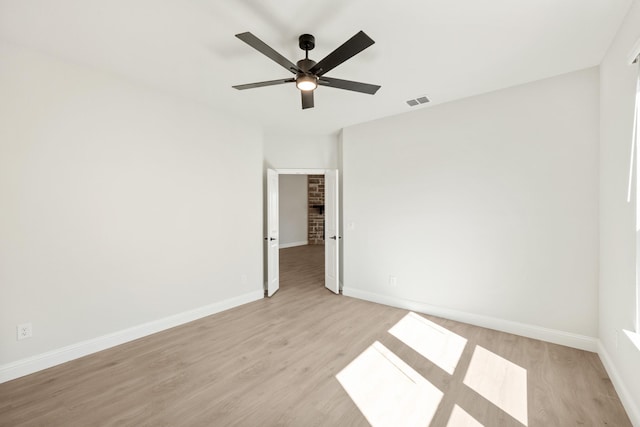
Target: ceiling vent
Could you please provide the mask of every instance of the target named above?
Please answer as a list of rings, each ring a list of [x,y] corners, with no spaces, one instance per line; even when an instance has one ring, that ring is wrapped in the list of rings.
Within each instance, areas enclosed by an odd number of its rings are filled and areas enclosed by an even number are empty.
[[[424,95],[415,99],[411,99],[406,101],[407,104],[412,107],[430,102],[430,101],[427,96],[424,96]]]

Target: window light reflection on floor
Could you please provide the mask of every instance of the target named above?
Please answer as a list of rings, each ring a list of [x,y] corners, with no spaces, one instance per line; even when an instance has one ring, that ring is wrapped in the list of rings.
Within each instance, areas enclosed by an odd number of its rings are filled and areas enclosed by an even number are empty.
[[[484,427],[483,425],[465,411],[460,407],[458,405],[454,405],[451,415],[447,424],[447,427]]]
[[[336,376],[339,382],[368,421],[373,426],[428,426],[432,419],[444,394],[377,340],[355,359]]]
[[[467,386],[526,426],[528,421],[527,406],[527,370],[480,346],[476,346],[469,366],[463,382]]]
[[[453,374],[466,345],[467,341],[466,339],[431,321],[417,314],[410,312],[387,332],[390,333],[427,359],[448,373]]]

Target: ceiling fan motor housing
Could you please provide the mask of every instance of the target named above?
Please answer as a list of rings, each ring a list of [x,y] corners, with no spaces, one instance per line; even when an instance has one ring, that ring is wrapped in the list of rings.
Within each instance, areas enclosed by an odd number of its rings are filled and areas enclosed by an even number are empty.
[[[307,74],[312,67],[316,64],[316,62],[310,59],[302,59],[298,61],[297,62],[297,67],[306,74]]]
[[[317,76],[308,71],[317,63],[315,61],[308,59],[302,59],[297,62],[297,66],[300,71],[296,75],[296,84],[299,89],[303,90],[302,82],[307,82],[308,87],[312,90],[318,85],[318,80]]]

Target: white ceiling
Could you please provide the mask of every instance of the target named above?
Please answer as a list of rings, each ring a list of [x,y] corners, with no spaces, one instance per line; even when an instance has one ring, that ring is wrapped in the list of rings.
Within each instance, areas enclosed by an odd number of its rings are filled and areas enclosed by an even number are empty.
[[[433,100],[432,105],[597,65],[603,57],[630,5],[632,0],[426,0],[371,1],[363,0],[100,0],[0,0],[0,38],[61,57],[72,62],[100,68],[153,88],[215,107],[264,125],[267,129],[314,134],[334,133],[345,126],[426,107],[408,107],[405,100],[425,94]],[[375,96],[323,87],[315,91],[315,109],[301,111],[299,92],[293,84],[238,91],[232,85],[293,76],[275,63],[233,36],[237,33],[250,31],[293,62],[305,56],[296,43],[300,33],[312,33],[316,38],[316,48],[309,56],[318,61],[360,30],[364,31],[377,43],[328,73],[330,77],[361,81],[383,86]]]

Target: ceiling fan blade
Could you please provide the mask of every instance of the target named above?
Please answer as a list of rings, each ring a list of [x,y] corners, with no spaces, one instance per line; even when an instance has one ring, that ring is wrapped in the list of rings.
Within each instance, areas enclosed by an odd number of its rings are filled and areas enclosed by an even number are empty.
[[[290,78],[288,79],[282,79],[267,81],[253,83],[233,86],[232,87],[239,90],[242,90],[254,88],[269,86],[282,84],[295,82],[296,79]]]
[[[314,108],[314,93],[311,89],[311,91],[301,91],[302,103],[302,109]]]
[[[236,37],[243,41],[266,56],[291,72],[295,74],[299,71],[297,66],[283,56],[251,33],[249,31],[244,33],[236,34]]]
[[[331,70],[375,43],[370,37],[366,35],[363,31],[360,31],[336,49],[315,65],[309,70],[314,75],[321,76]]]
[[[326,77],[321,77],[318,82],[319,85],[348,90],[372,95],[376,93],[381,86],[359,82]]]

